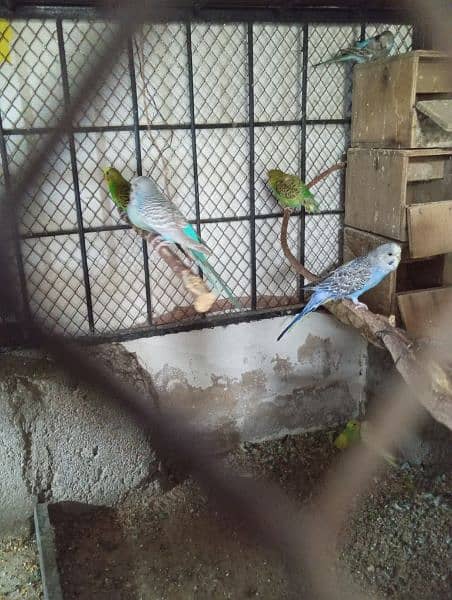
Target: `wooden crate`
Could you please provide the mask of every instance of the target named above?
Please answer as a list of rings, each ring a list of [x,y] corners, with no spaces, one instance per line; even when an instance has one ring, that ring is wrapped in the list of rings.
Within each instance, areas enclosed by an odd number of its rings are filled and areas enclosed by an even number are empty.
[[[352,148],[348,151],[346,181],[345,224],[357,228],[404,242],[409,241],[409,252],[412,259],[452,252],[452,149],[402,150]]]
[[[402,248],[402,260],[396,272],[389,275],[377,286],[362,296],[361,300],[367,304],[370,310],[387,316],[395,314],[400,324],[400,316],[397,301],[397,293],[428,288],[435,288],[441,286],[443,282],[444,264],[444,255],[437,256],[420,259],[410,259],[407,242],[399,242]],[[377,235],[349,227],[345,227],[344,234],[344,262],[348,261],[358,256],[366,254],[378,246],[393,240]]]
[[[450,332],[444,326],[444,319],[446,314],[450,314],[452,306],[452,286],[436,288],[409,292],[402,292],[397,294],[398,305],[403,323],[407,331],[414,337],[428,337],[436,339],[440,339],[444,336],[450,336]]]
[[[352,146],[383,148],[407,148],[452,147],[452,57],[436,51],[424,51],[420,50],[356,66],[353,72],[352,128]]]

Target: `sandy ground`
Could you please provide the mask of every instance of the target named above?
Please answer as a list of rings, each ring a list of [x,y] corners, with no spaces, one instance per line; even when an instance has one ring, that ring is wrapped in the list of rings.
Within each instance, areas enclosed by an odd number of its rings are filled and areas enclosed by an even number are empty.
[[[56,507],[52,514],[57,530],[60,570],[65,599],[171,600],[237,598],[285,599],[289,597],[285,573],[277,558],[258,547],[226,519],[214,514],[195,484],[187,480],[162,496],[136,492],[117,510],[99,509],[74,515]],[[375,596],[382,598],[440,600],[452,597],[451,567],[452,563],[452,471],[426,471],[422,466],[412,467],[406,465],[403,469],[386,471],[374,480],[367,497],[358,501],[341,537],[339,551],[341,565],[350,569],[355,580]],[[275,481],[299,504],[309,503],[323,474],[338,456],[331,442],[331,432],[287,438],[281,441],[245,445],[228,456],[227,463],[254,476]]]
[[[9,539],[0,543],[0,600],[40,600],[43,598],[36,543],[33,539]]]

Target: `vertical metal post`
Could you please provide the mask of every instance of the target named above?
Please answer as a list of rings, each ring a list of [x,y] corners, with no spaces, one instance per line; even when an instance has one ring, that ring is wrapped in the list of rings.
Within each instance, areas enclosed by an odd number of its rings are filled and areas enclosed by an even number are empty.
[[[188,65],[189,103],[190,109],[190,126],[192,147],[193,163],[193,168],[195,199],[195,209],[196,227],[198,235],[201,236],[200,210],[199,191],[198,169],[196,136],[195,119],[194,92],[193,69],[192,41],[191,32],[191,22],[186,22],[186,41]]]
[[[308,50],[308,24],[304,23],[302,29],[303,38],[302,43],[302,90],[301,113],[301,148],[300,171],[300,177],[304,182],[306,178],[306,141],[307,119],[307,94]],[[303,265],[305,262],[305,242],[306,220],[305,210],[302,206],[300,211],[299,234],[300,243],[299,254],[299,260]],[[298,293],[300,301],[304,302],[305,295],[303,290],[304,278],[300,276],[299,281],[299,288]]]
[[[363,41],[366,37],[366,24],[361,24],[360,31],[360,41]]]
[[[11,219],[12,227],[14,228],[13,233],[15,240],[15,257],[22,299],[22,315],[25,325],[30,318],[30,308],[22,255],[18,228],[16,209],[9,203],[8,211]],[[5,189],[8,190],[11,186],[7,152],[5,135],[4,135],[2,119],[0,113],[0,153],[5,182]]]
[[[256,274],[257,269],[256,260],[256,231],[255,208],[255,143],[254,120],[254,57],[253,34],[253,24],[249,22],[247,35],[248,41],[248,82],[249,104],[249,141],[250,145],[249,166],[249,187],[250,217],[250,248],[251,278],[251,310],[255,310],[257,305]]]
[[[134,128],[135,150],[137,170],[137,174],[141,177],[142,173],[141,140],[140,137],[138,103],[136,79],[133,46],[133,40],[129,38],[128,45],[128,50],[129,70],[131,86],[133,113]],[[145,284],[147,315],[149,325],[152,325],[152,305],[150,283],[149,261],[148,248],[147,243],[143,238],[142,243],[143,261]]]
[[[72,171],[74,188],[75,201],[80,248],[85,290],[87,312],[89,327],[91,334],[95,333],[90,282],[86,250],[86,243],[84,231],[79,182],[78,173],[74,134],[72,128],[68,135]],[[56,22],[59,53],[62,75],[63,95],[66,109],[70,103],[70,93],[64,42],[62,23],[62,19],[58,18]]]

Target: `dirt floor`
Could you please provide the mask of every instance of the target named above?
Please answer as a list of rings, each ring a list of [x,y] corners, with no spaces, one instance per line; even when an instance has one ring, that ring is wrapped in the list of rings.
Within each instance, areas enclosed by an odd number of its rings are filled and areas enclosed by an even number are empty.
[[[11,539],[0,542],[0,600],[40,600],[43,598],[36,543],[33,539]]]
[[[275,557],[261,550],[226,519],[212,513],[196,485],[187,480],[160,497],[144,493],[135,493],[117,510],[100,508],[86,512],[55,507],[52,518],[56,526],[60,570],[65,599],[172,600],[240,598],[283,599],[289,597],[284,570]],[[341,537],[340,558],[342,566],[350,569],[354,579],[374,597],[419,600],[440,600],[452,597],[451,567],[452,563],[452,472],[445,469],[428,472],[420,466],[404,465],[403,469],[391,469],[375,479],[367,497],[359,502]],[[247,443],[226,458],[229,464],[254,476],[279,482],[284,490],[301,505],[308,503],[325,471],[337,457],[338,452],[332,445],[331,432],[288,438],[256,445]]]

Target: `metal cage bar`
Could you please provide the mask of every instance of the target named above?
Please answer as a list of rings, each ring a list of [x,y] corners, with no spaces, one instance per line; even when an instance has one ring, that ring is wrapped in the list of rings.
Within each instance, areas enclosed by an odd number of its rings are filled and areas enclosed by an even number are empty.
[[[84,281],[86,306],[89,329],[92,335],[95,333],[94,319],[92,301],[91,288],[88,263],[87,259],[86,246],[80,191],[75,143],[74,132],[71,130],[68,134],[72,174],[74,187],[75,204],[77,217],[77,223]],[[56,22],[59,55],[61,68],[64,103],[66,109],[70,105],[70,100],[69,79],[68,75],[63,32],[62,19],[58,18]]]
[[[136,79],[134,58],[133,41],[129,38],[127,47],[132,99],[134,126],[133,124],[137,173],[140,177],[142,174],[142,164],[141,145],[139,121],[139,116],[138,101]],[[143,239],[142,244],[144,280],[145,289],[148,324],[152,326],[152,301],[150,281],[149,259],[147,242]]]

